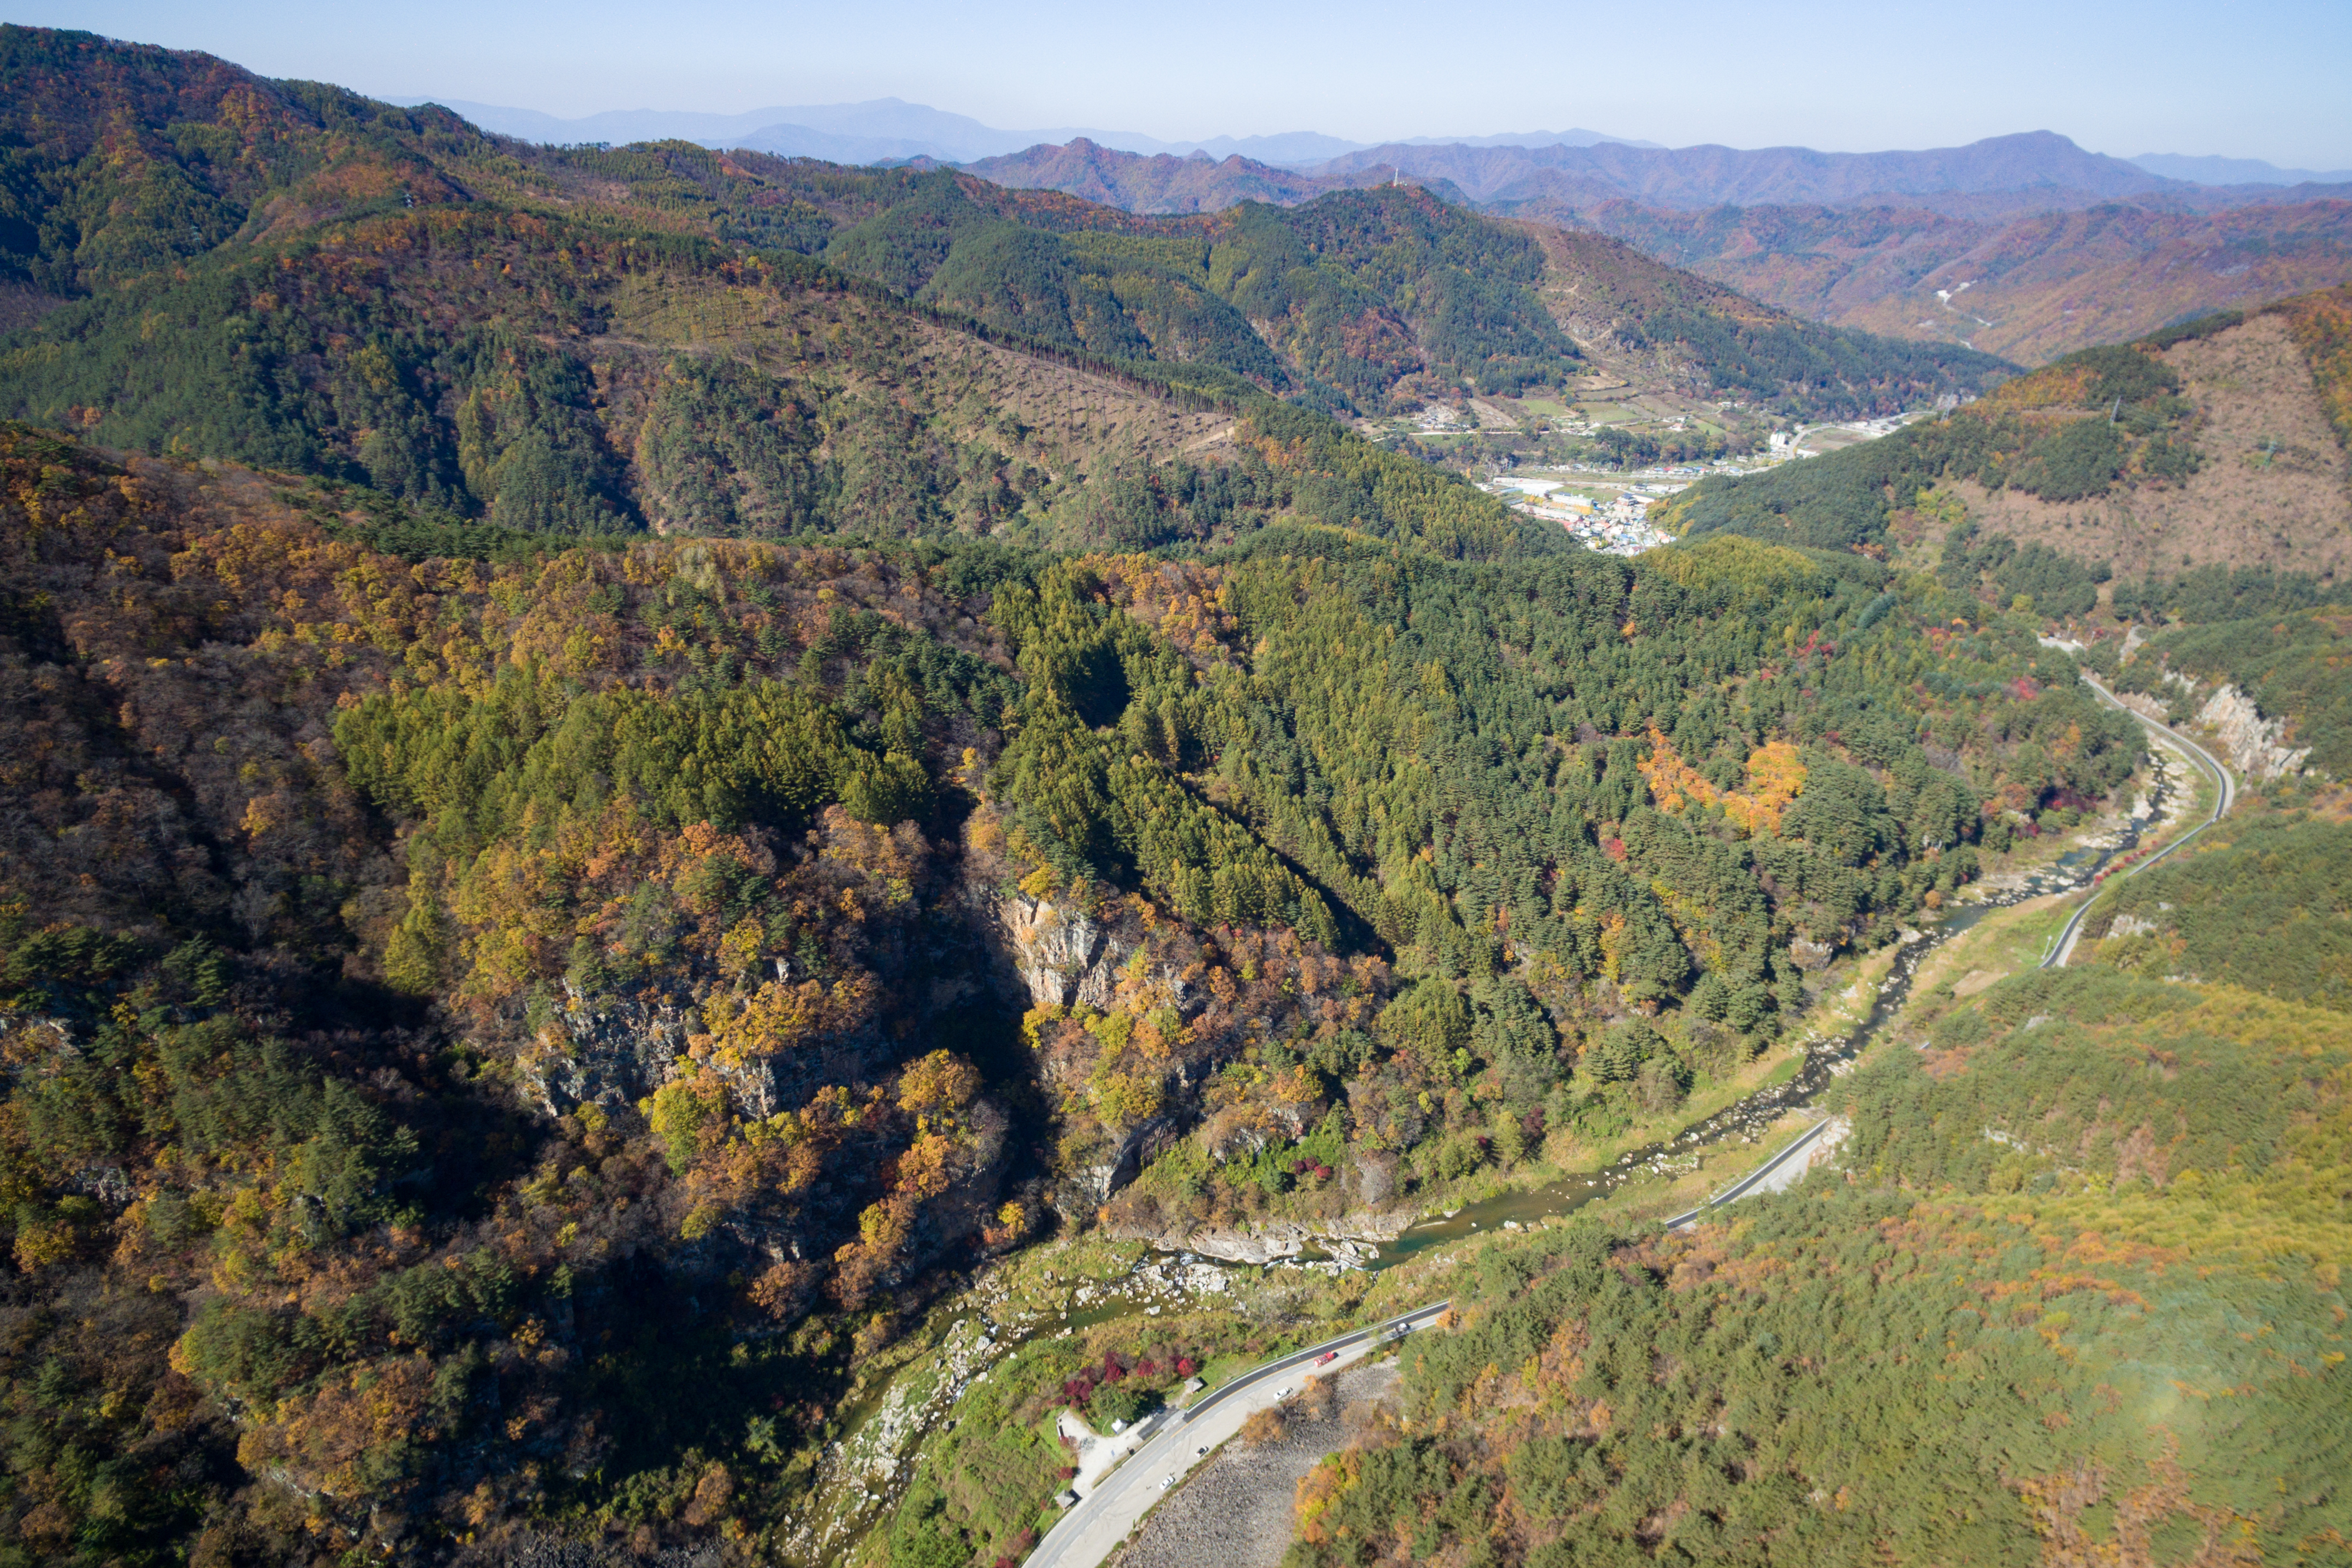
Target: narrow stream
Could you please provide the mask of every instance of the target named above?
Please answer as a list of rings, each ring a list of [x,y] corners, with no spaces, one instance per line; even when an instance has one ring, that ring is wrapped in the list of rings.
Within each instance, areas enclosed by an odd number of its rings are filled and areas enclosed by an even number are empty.
[[[1580,1208],[1705,1147],[1759,1137],[1789,1110],[1812,1103],[1862,1053],[1907,1001],[1913,978],[1928,955],[1996,910],[2049,894],[2081,888],[2164,823],[2179,763],[2156,751],[2146,816],[2125,816],[2121,829],[2101,843],[2072,849],[2014,888],[1947,911],[1936,924],[1909,933],[1867,1015],[1841,1038],[1811,1044],[1794,1076],[1746,1097],[1673,1137],[1633,1150],[1602,1171],[1575,1175],[1540,1186],[1510,1191],[1416,1223],[1360,1266],[1374,1271],[1403,1262],[1436,1246],[1513,1221],[1528,1226]],[[1172,1305],[1152,1284],[1171,1269],[1216,1262],[1185,1254],[1141,1266],[1131,1280],[1101,1282],[1062,1312],[1002,1322],[974,1302],[955,1312],[946,1339],[959,1327],[976,1328],[995,1350],[990,1361],[1042,1334],[1066,1334],[1101,1322],[1144,1314],[1154,1301]],[[854,1463],[832,1478],[832,1505],[818,1509],[799,1545],[832,1559],[896,1497],[904,1478],[898,1462],[884,1456],[898,1444],[885,1441],[874,1465]],[[836,1456],[856,1444],[891,1398],[878,1390],[850,1414]],[[898,1437],[917,1442],[952,1401],[952,1396],[929,1409],[906,1411],[912,1423]]]
[[[2146,816],[2126,816],[2122,830],[2100,846],[2084,845],[2067,852],[2017,888],[1952,909],[1933,925],[1909,932],[1867,1015],[1839,1039],[1814,1043],[1793,1077],[1751,1094],[1673,1137],[1631,1151],[1602,1171],[1580,1174],[1542,1186],[1513,1190],[1422,1221],[1385,1246],[1367,1266],[1376,1270],[1405,1260],[1430,1248],[1513,1221],[1526,1226],[1575,1210],[1700,1149],[1735,1139],[1751,1142],[1790,1110],[1812,1103],[1855,1061],[1907,1001],[1914,976],[1927,956],[1996,910],[2056,893],[2083,888],[2164,823],[2177,764],[2152,749],[2153,779]]]

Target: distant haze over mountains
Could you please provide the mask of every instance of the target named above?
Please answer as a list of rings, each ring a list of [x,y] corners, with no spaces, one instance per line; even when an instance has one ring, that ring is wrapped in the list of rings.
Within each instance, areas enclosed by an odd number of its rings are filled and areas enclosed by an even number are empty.
[[[1602,233],[1771,305],[1830,325],[1989,350],[2031,363],[2215,308],[2243,308],[2352,277],[2352,172],[2284,169],[2261,161],[2179,154],[2103,155],[2048,130],[1990,138],[1959,147],[1856,153],[1800,148],[1657,147],[1579,130],[1357,144],[1313,132],[1180,142],[1107,131],[1005,131],[923,106],[888,99],[859,104],[772,108],[728,117],[633,110],[572,120],[464,102],[445,104],[488,130],[548,143],[677,140],[846,163],[938,161],[1005,188],[1056,191],[1141,214],[1170,217],[1225,212],[1246,201],[1291,207],[1339,190],[1401,182],[1496,216]]]
[[[401,100],[440,103],[490,131],[551,144],[677,140],[847,162],[893,162],[924,157],[958,164],[1084,139],[1099,147],[1150,155],[1240,157],[1275,167],[1300,169],[1351,158],[1350,164],[1316,171],[1336,176],[1394,158],[1389,149],[1589,149],[1605,145],[1664,152],[1662,144],[1581,128],[1455,136],[1419,134],[1376,145],[1311,131],[1171,141],[1139,132],[1077,127],[1015,131],[992,127],[970,117],[893,98],[835,105],[776,106],[731,114],[650,110],[615,110],[569,120],[530,110],[442,98]],[[1887,167],[1886,160],[1917,162],[2042,137],[2107,168],[2108,194],[2140,187],[2115,172],[2127,167],[2166,181],[2213,186],[2352,183],[2352,169],[2326,172],[2283,168],[2260,160],[2151,152],[2127,160],[2082,152],[2064,138],[2041,132],[1989,139],[1960,148],[1921,152],[1825,153],[1798,147],[1753,151],[1696,146],[1673,150],[1678,153],[1728,153],[1753,159],[1801,156],[1827,166]],[[1889,194],[1992,186],[1893,184],[1883,188]]]
[[[1059,190],[1147,213],[1213,212],[1244,200],[1297,203],[1330,189],[1402,179],[1508,215],[1570,225],[1602,204],[1627,202],[1677,213],[1797,204],[1848,209],[1901,207],[1979,222],[2126,201],[2188,213],[2352,195],[2352,186],[2281,183],[2286,170],[2262,183],[2219,186],[2174,179],[2128,161],[2085,151],[2063,136],[2045,131],[1987,139],[1964,147],[1869,153],[1822,152],[1801,147],[1742,150],[1714,145],[1666,150],[1608,141],[1580,146],[1402,142],[1349,151],[1316,164],[1282,166],[1233,153],[1219,163],[1201,154],[1142,156],[1087,137],[966,162],[969,170],[1002,185]]]
[[[439,102],[488,131],[549,144],[684,140],[708,145],[857,163],[929,158],[947,162],[963,162],[1080,139],[1117,150],[1147,154],[1241,156],[1276,166],[1318,163],[1367,144],[1311,131],[1171,141],[1137,132],[1083,128],[1001,130],[963,116],[895,99],[823,106],[778,106],[729,115],[650,110],[609,111],[570,120],[534,110],[446,99],[412,99],[408,103]],[[1459,138],[1419,137],[1402,145],[1456,144],[1468,146],[1586,145],[1620,140],[1587,129]]]
[[[2166,180],[2128,162],[2084,151],[2055,132],[2035,131],[1979,141],[1964,147],[1910,152],[1839,153],[1789,147],[1746,151],[1719,146],[1650,150],[1615,143],[1547,147],[1392,144],[1341,154],[1317,172],[1342,175],[1393,165],[1404,174],[1449,179],[1475,200],[1523,202],[1538,197],[1628,198],[1677,209],[1791,201],[1839,204],[1938,193],[2082,192],[2096,197],[2120,196],[2160,186]]]
[[[1003,186],[1059,191],[1147,214],[1214,214],[1244,201],[1296,205],[1336,189],[1402,180],[1496,215],[1611,235],[1657,258],[1810,319],[1898,337],[1958,342],[2031,363],[2216,308],[2243,308],[2352,277],[2352,183],[2281,184],[2304,172],[2253,166],[2265,179],[2230,185],[2194,184],[2041,131],[1929,152],[1840,155],[1797,149],[1466,146],[1396,144],[1351,152],[1308,169],[1283,169],[1243,158],[1142,157],[1084,140],[967,163],[967,172]],[[2213,177],[2247,172],[2234,161],[2179,160]]]
[[[2326,184],[2352,183],[2352,169],[2326,172],[2281,168],[2261,160],[2147,153],[2130,160],[2139,167],[2167,178],[2210,185],[2265,184],[2292,185],[2305,183]]]

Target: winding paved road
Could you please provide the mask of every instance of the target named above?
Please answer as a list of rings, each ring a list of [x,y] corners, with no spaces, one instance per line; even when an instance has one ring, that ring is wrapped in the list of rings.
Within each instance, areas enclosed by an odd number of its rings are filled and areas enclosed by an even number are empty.
[[[1435,1321],[1450,1304],[1442,1301],[1406,1316],[1333,1339],[1265,1364],[1222,1386],[1186,1410],[1158,1415],[1140,1445],[1066,1511],[1027,1561],[1028,1568],[1095,1568],[1124,1542],[1145,1514],[1212,1449],[1236,1435],[1250,1415],[1278,1403],[1286,1375],[1336,1370],[1360,1359],[1393,1330],[1423,1327]],[[2173,747],[2217,783],[2220,798],[2209,820],[2124,874],[2136,875],[2186,845],[2227,813],[2237,793],[2228,768],[2203,747],[2122,704],[2087,674],[2083,678],[2104,702],[2137,718],[2160,743]],[[1693,1209],[1666,1220],[1667,1228],[1679,1228],[1758,1188],[1811,1150],[1836,1118],[1823,1117],[1757,1169]],[[2093,895],[2072,917],[2041,967],[2063,967],[2102,883],[2094,883]],[[1329,1364],[1316,1364],[1326,1353],[1335,1353]]]
[[[1252,1413],[1271,1406],[1297,1375],[1336,1371],[1357,1361],[1393,1331],[1428,1327],[1450,1304],[1441,1301],[1401,1317],[1322,1343],[1265,1364],[1226,1383],[1183,1411],[1159,1414],[1143,1443],[1065,1513],[1025,1562],[1025,1568],[1094,1568],[1124,1542],[1145,1513],[1171,1490],[1162,1480],[1181,1479],[1210,1451],[1234,1436]],[[1335,1353],[1329,1364],[1316,1364],[1326,1353]]]
[[[2160,743],[2171,746],[2218,784],[2217,806],[2207,821],[2158,852],[2124,873],[2125,878],[2138,873],[2170,855],[2218,821],[2234,801],[2236,790],[2228,768],[2203,747],[2160,723],[2131,710],[2086,673],[2082,678],[2103,702],[2137,718]],[[1811,1149],[1835,1117],[1823,1117],[1769,1161],[1697,1207],[1665,1221],[1668,1229],[1690,1225],[1711,1209],[1748,1195]],[[2078,940],[2083,924],[2104,883],[2095,882],[2091,896],[2075,911],[2039,967],[2063,967]]]
[[[1824,1116],[1769,1160],[1699,1206],[1664,1222],[1668,1229],[1688,1226],[1713,1208],[1748,1195],[1811,1148],[1836,1117]]]
[[[2230,810],[2237,793],[2228,768],[2203,747],[2164,725],[2125,706],[2086,672],[2081,678],[2104,703],[2137,719],[2160,744],[2166,744],[2180,753],[2218,784],[2217,804],[2208,820],[2154,855],[2129,869],[2116,881],[2138,874],[2183,847],[2216,822]],[[2080,936],[2083,925],[2105,883],[2095,881],[2090,894],[2071,917],[2040,964],[2041,968],[2065,967]]]

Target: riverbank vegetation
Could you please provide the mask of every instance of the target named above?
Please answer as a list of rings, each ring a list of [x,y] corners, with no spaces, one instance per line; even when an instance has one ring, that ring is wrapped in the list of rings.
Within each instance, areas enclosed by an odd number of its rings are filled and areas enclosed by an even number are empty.
[[[979,193],[952,174],[735,164],[689,150],[523,150],[453,121],[160,51],[6,27],[0,56],[38,222],[0,226],[6,275],[55,306],[0,350],[0,397],[51,425],[0,424],[0,1556],[96,1563],[494,1562],[579,1549],[793,1557],[844,1450],[976,1277],[1124,1226],[1180,1240],[1198,1228],[1412,1205],[1617,1138],[1753,1076],[1823,984],[2129,780],[2143,747],[1971,553],[1946,578],[1732,534],[1619,560],[1278,397],[1217,299],[1263,301],[1284,371],[1345,393],[1365,364],[1542,381],[1566,352],[1527,308],[1520,242],[1408,191],[1241,219],[1206,251],[1055,196]],[[956,1437],[987,1497],[947,1469],[858,1495],[882,1552],[1018,1552],[1057,1403],[1101,1419],[1417,1281],[1396,1273],[1268,1291],[1256,1309],[1041,1344],[996,1388],[1007,1450]]]
[[[1150,1136],[1242,1197],[1447,1182],[1538,1151],[1559,1125],[1591,1134],[1753,1052],[1803,995],[1804,955],[1870,945],[1974,872],[1972,838],[2025,831],[2053,790],[2102,791],[2130,768],[2129,737],[2054,682],[1960,679],[1924,704],[1877,672],[2044,670],[2021,629],[1952,634],[1936,603],[1789,554],[1720,545],[1656,561],[1451,562],[1424,549],[1282,532],[1194,563],[1032,557],[993,548],[620,541],[408,562],[360,542],[383,526],[343,488],[140,462],[20,430],[8,438],[13,786],[35,814],[7,847],[12,1244],[27,1300],[161,1281],[135,1299],[174,1360],[37,1332],[26,1354],[92,1388],[131,1378],[121,1427],[75,1440],[128,1452],[172,1405],[206,1413],[174,1429],[191,1476],[226,1475],[232,1450],[322,1484],[299,1506],[268,1482],[200,1481],[125,1531],[278,1542],[304,1518],[333,1537],[341,1494],[402,1500],[398,1539],[431,1539],[462,1494],[478,1534],[584,1523],[683,1535],[782,1505],[834,1420],[832,1403],[951,1264],[1095,1217],[1089,1174]],[[992,976],[1014,902],[1118,936],[1099,987],[1019,1024]],[[26,1492],[68,1521],[107,1517],[35,1446]],[[499,1478],[451,1491],[460,1453],[504,1453]],[[361,1439],[396,1389],[402,1445]]]
[[[1300,1490],[1298,1564],[1477,1550],[1495,1562],[1644,1561],[1668,1548],[1702,1562],[2041,1562],[2053,1551],[2184,1563],[2250,1544],[2269,1560],[2320,1563],[2341,1553],[2350,1519],[2332,1478],[2346,1463],[2342,1270],[2352,1237],[2344,1195],[2352,1077],[2345,1014],[2314,1001],[2306,971],[2234,935],[2228,901],[2280,833],[2311,853],[2333,854],[2342,824],[2268,821],[2245,828],[2246,841],[2162,869],[2181,927],[2211,934],[2202,983],[2143,977],[2140,949],[2111,940],[2087,966],[2021,976],[1941,1006],[1923,1051],[1878,1056],[1835,1095],[1853,1129],[1831,1173],[1675,1236],[1582,1222],[1535,1238],[1495,1238],[1453,1270],[1458,1329],[1408,1346],[1402,1423],[1334,1457]]]

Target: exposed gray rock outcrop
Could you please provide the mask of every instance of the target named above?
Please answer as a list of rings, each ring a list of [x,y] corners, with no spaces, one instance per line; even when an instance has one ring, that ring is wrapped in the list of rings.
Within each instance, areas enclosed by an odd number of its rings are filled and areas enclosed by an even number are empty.
[[[1126,1130],[1117,1143],[1102,1150],[1098,1158],[1073,1169],[1061,1184],[1058,1204],[1066,1212],[1082,1209],[1088,1211],[1105,1202],[1120,1187],[1134,1179],[1148,1158],[1163,1150],[1177,1135],[1173,1123],[1160,1117]]]
[[[1129,949],[1085,912],[1016,894],[998,900],[995,912],[1011,959],[1034,1007],[1066,1007],[1077,1002],[1102,1009],[1110,1003],[1119,964]]]
[[[2264,720],[2253,702],[2233,685],[2224,684],[2209,698],[2199,714],[2200,721],[2214,727],[2232,762],[2249,780],[2271,780],[2301,770],[2311,747],[2290,748],[2282,744],[2285,726],[2282,719]]]
[[[1309,1247],[1324,1251],[1349,1266],[1360,1266],[1378,1251],[1372,1243],[1392,1240],[1419,1217],[1412,1210],[1387,1212],[1356,1212],[1328,1220],[1307,1222],[1273,1221],[1243,1229],[1197,1229],[1150,1239],[1162,1249],[1192,1252],[1232,1262],[1260,1264],[1297,1257]]]
[[[525,1053],[519,1061],[521,1087],[546,1114],[558,1116],[581,1103],[614,1106],[632,1103],[667,1081],[694,1024],[693,1009],[624,998],[586,998],[567,983],[567,1005],[553,1017],[551,1034],[542,1035],[539,1049]]]

